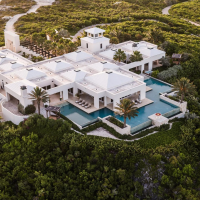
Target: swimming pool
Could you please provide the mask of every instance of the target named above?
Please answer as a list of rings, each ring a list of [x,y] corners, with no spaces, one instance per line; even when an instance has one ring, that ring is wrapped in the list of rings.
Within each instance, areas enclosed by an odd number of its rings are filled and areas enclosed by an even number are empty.
[[[129,119],[127,119],[127,124],[131,126],[132,127],[134,127],[143,123],[149,120],[148,117],[149,116],[153,114],[158,112],[162,114],[164,114],[168,112],[177,108],[176,106],[160,100],[159,97],[159,93],[162,93],[170,90],[171,88],[170,86],[164,83],[154,79],[150,78],[144,81],[146,82],[147,86],[151,87],[153,89],[152,90],[146,93],[146,97],[155,102],[153,103],[138,109],[139,113],[137,117]],[[69,119],[77,124],[82,126],[99,117],[103,118],[109,115],[110,115],[114,116],[114,112],[108,109],[109,108],[104,108],[98,111],[88,114],[73,105],[68,103],[68,104],[62,107],[61,110],[61,114],[65,115]],[[119,116],[115,117],[122,121],[123,121],[123,117]]]

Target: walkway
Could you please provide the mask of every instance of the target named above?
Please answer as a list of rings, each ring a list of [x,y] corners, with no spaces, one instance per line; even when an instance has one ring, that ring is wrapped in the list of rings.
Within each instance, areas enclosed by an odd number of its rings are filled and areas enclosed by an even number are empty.
[[[39,7],[44,6],[52,5],[52,3],[56,0],[35,0],[37,4],[31,7],[27,13],[26,13],[18,14],[14,16],[6,23],[5,30],[8,31],[15,32],[14,25],[20,17],[21,17],[27,14],[28,13],[32,13],[33,12],[35,13]]]
[[[163,15],[170,15],[169,11],[172,6],[173,5],[169,6],[163,9],[162,12]],[[196,26],[200,26],[200,24],[197,23],[183,18],[180,18]],[[184,2],[183,1],[183,3],[184,3]]]

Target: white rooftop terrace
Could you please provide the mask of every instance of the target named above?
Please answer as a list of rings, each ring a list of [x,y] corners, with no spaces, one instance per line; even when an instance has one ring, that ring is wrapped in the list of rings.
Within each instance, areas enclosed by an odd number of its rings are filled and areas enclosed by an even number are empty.
[[[4,50],[3,49],[0,53],[0,56],[6,56],[6,58],[11,59],[7,62],[14,61],[18,62],[25,66],[33,64],[33,62],[23,57],[18,54],[11,51],[7,49]]]
[[[105,90],[110,90],[117,87],[130,83],[134,80],[133,78],[126,76],[118,72],[109,70],[111,71],[109,71],[98,73],[94,75],[89,76],[85,78],[86,81],[91,83],[92,84]]]
[[[7,84],[4,86],[20,96],[21,94],[21,92],[20,87],[22,86],[26,86],[27,88],[27,93],[30,93],[33,89],[34,87],[35,89],[36,85],[30,81],[26,80],[21,80],[13,83]]]

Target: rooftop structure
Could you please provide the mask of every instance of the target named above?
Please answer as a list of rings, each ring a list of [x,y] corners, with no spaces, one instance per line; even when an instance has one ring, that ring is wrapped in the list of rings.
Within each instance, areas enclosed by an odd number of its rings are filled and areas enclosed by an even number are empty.
[[[106,48],[109,44],[110,39],[103,36],[103,33],[106,32],[102,29],[96,27],[94,28],[93,28],[85,30],[86,34],[87,32],[87,37],[81,38],[81,47],[88,50],[93,53],[103,50],[107,49]]]

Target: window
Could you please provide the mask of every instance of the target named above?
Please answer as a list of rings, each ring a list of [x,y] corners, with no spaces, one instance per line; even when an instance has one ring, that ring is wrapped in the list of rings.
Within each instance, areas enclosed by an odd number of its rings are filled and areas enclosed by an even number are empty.
[[[47,88],[47,90],[51,89],[51,85],[48,85]]]
[[[95,37],[98,37],[98,34],[95,34]]]
[[[94,37],[93,33],[92,35],[91,33],[91,37]]]
[[[100,49],[102,49],[103,45],[101,43],[100,45]]]
[[[88,43],[86,43],[86,48],[88,48]]]

